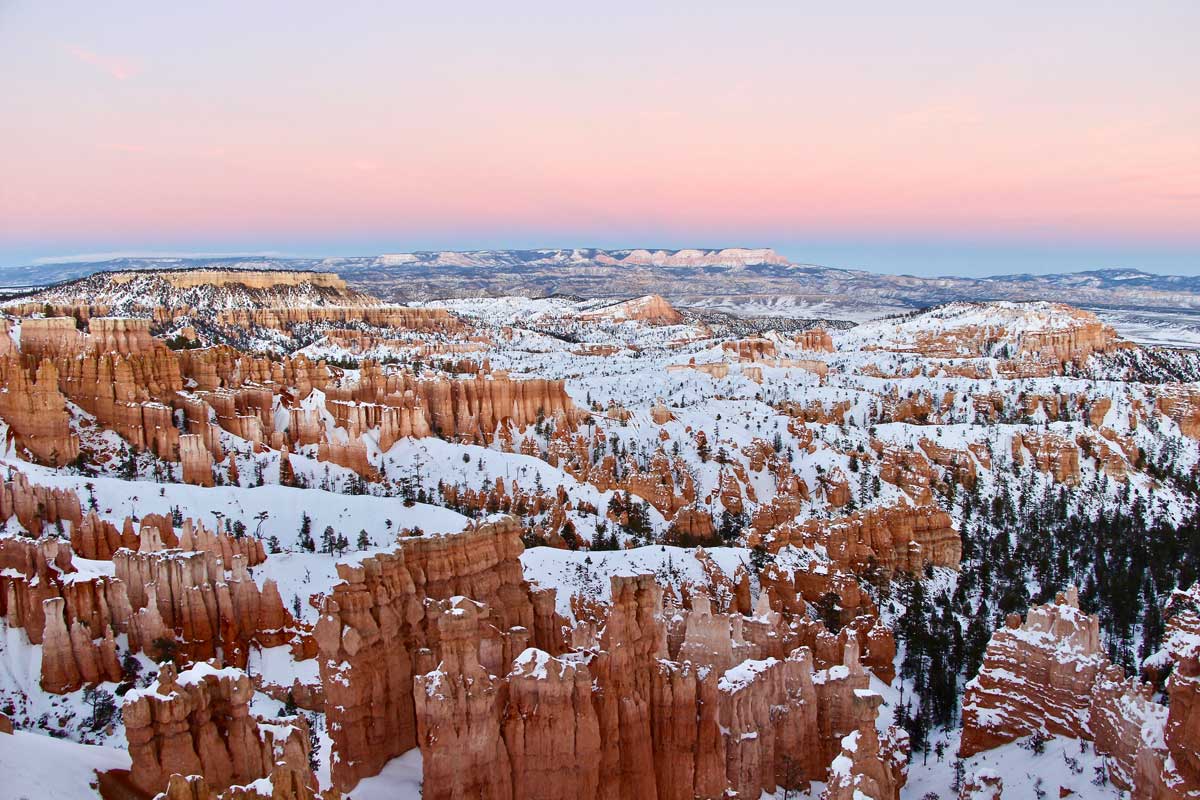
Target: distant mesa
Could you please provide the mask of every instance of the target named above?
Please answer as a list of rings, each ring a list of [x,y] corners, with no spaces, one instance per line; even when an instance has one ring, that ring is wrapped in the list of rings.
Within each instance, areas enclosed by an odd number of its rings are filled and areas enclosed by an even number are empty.
[[[332,272],[314,272],[298,270],[198,269],[133,270],[105,271],[36,291],[13,296],[3,304],[3,311],[19,316],[41,313],[48,306],[55,315],[80,317],[85,321],[93,316],[126,316],[163,318],[186,313],[191,309],[203,309],[215,313],[227,313],[234,310],[275,308],[298,309],[377,306],[382,302],[369,294],[351,289],[343,278]]]
[[[194,288],[200,286],[243,286],[253,289],[268,289],[299,286],[309,284],[318,287],[342,291],[348,290],[347,283],[335,273],[275,270],[222,270],[187,269],[183,270],[165,270],[156,274],[176,289]],[[111,283],[119,285],[135,282],[144,273],[134,272],[117,272],[111,274]]]

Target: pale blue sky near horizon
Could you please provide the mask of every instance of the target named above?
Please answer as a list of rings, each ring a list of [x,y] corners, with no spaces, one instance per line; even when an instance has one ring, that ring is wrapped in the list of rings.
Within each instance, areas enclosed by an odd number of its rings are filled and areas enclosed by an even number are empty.
[[[0,268],[74,261],[101,261],[124,256],[166,256],[195,257],[253,255],[306,258],[373,255],[424,250],[525,249],[561,247],[602,247],[607,249],[709,247],[771,247],[795,263],[923,277],[986,277],[1019,274],[1050,274],[1112,269],[1136,269],[1155,274],[1200,276],[1200,251],[1120,245],[1053,244],[901,242],[847,242],[809,241],[787,244],[760,241],[698,242],[675,240],[664,242],[649,238],[598,242],[590,240],[568,241],[529,239],[512,242],[483,240],[421,242],[408,239],[391,247],[389,242],[343,243],[318,248],[281,246],[193,248],[175,249],[170,247],[86,252],[31,251],[25,259],[7,259]]]

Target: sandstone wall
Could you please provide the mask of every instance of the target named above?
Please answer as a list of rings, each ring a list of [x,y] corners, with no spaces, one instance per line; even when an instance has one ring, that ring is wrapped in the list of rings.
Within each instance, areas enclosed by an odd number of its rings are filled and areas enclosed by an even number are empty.
[[[968,684],[963,703],[963,733],[959,755],[968,756],[1031,734],[1060,735],[1094,741],[1097,752],[1106,756],[1108,776],[1117,787],[1130,793],[1135,800],[1180,800],[1200,796],[1200,758],[1196,757],[1200,736],[1200,668],[1196,659],[1197,639],[1189,635],[1166,638],[1165,658],[1174,662],[1174,671],[1167,682],[1168,706],[1155,702],[1153,686],[1126,675],[1107,661],[1099,641],[1097,618],[1079,611],[1077,594],[1073,588],[1049,604],[1031,609],[1023,625],[1014,614],[989,643],[979,675]]]
[[[311,789],[316,785],[308,765],[309,739],[303,716],[271,719],[269,726],[250,714],[249,705],[254,689],[249,677],[241,670],[200,663],[178,674],[172,664],[161,666],[157,681],[145,689],[131,691],[125,695],[122,711],[132,764],[130,778],[136,787],[149,794],[167,789],[171,775],[201,776],[210,789],[219,791],[236,784],[244,785],[271,775],[279,762],[300,774]]]
[[[825,548],[831,560],[841,568],[853,572],[861,572],[870,560],[889,573],[897,570],[920,573],[926,564],[957,568],[961,557],[961,540],[949,516],[935,506],[913,506],[901,505],[856,513],[833,521],[814,520],[801,524],[787,524],[775,529],[769,547],[776,548],[789,544],[811,548],[819,546]]]
[[[519,527],[512,521],[486,525],[456,536],[403,539],[397,552],[338,566],[343,580],[325,600],[315,633],[329,730],[337,756],[331,774],[336,787],[345,791],[381,769],[389,759],[415,746],[422,750],[425,798],[712,798],[733,790],[748,796],[825,779],[843,738],[862,727],[865,746],[853,774],[867,776],[884,787],[881,797],[895,798],[904,773],[892,754],[902,743],[867,738],[876,712],[858,656],[858,633],[848,628],[835,647],[845,663],[817,673],[805,638],[816,641],[819,623],[786,619],[764,605],[751,617],[713,612],[704,593],[690,595],[690,608],[663,607],[663,592],[651,576],[613,578],[610,603],[581,606],[568,641],[563,620],[555,615],[553,593],[532,591],[521,576]]]

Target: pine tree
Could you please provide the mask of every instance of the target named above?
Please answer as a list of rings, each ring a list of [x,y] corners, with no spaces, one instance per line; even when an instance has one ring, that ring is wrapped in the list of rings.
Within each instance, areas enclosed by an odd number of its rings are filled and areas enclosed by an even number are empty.
[[[315,551],[315,544],[311,533],[312,521],[306,512],[303,512],[301,522],[299,537],[299,546],[304,550],[311,552]]]

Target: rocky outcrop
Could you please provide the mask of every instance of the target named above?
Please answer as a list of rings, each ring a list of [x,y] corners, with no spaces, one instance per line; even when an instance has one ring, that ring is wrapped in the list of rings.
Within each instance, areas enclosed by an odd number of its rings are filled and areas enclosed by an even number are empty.
[[[319,444],[317,457],[319,461],[333,463],[351,470],[371,480],[379,478],[379,473],[372,463],[364,441],[359,438],[352,438],[348,440],[343,440],[336,438],[328,438]]]
[[[146,353],[132,355],[92,352],[71,358],[59,359],[60,388],[67,397],[91,414],[103,425],[115,431],[139,450],[148,450],[166,460],[178,459],[179,436],[171,406],[183,384],[177,362],[171,351],[161,347]]]
[[[18,523],[35,537],[41,534],[45,525],[53,525],[59,522],[69,522],[74,526],[80,525],[83,515],[78,497],[74,491],[32,484],[23,472],[12,472],[10,480],[0,483],[0,518],[6,521],[15,516]]]
[[[79,452],[79,441],[71,426],[65,398],[59,390],[59,372],[50,360],[42,360],[32,376],[17,358],[0,359],[0,382],[5,390],[0,393],[0,417],[8,424],[10,436],[14,438],[17,446],[26,450],[40,463],[56,466],[63,466],[75,460]]]
[[[228,576],[220,559],[213,551],[182,552],[177,550],[120,550],[113,557],[116,576],[126,587],[132,614],[128,625],[131,645],[153,655],[156,640],[165,636],[176,641],[181,654],[195,661],[218,659],[223,663],[245,667],[251,641],[271,647],[286,643],[295,624],[283,605],[274,582],[267,579],[261,591],[248,573],[246,555],[232,555]]]
[[[318,323],[335,324],[363,323],[376,327],[444,333],[459,331],[465,327],[462,322],[444,309],[372,305],[349,306],[281,307],[225,309],[216,314],[216,323],[222,326],[244,329],[255,327],[288,330],[294,326]]]
[[[787,620],[764,605],[752,617],[712,612],[706,587],[692,587],[688,609],[664,608],[662,590],[650,576],[612,578],[610,604],[580,604],[570,646],[553,611],[553,593],[534,592],[520,577],[520,529],[510,522],[483,526],[454,536],[403,539],[397,552],[338,566],[343,581],[324,602],[316,632],[326,712],[336,755],[330,776],[344,791],[414,745],[422,749],[425,798],[565,798],[722,796],[727,790],[754,794],[825,779],[842,739],[869,715],[873,726],[874,705],[863,699],[868,679],[858,660],[859,634],[848,626],[838,650],[846,663],[815,674],[812,652],[801,644],[820,624]],[[863,774],[887,773],[894,788],[902,781],[887,747],[869,741],[862,754]],[[737,587],[715,588],[725,604],[741,607]],[[866,703],[870,713],[853,713],[855,702]]]
[[[501,726],[501,730],[511,766],[513,796],[533,800],[555,800],[595,796],[599,781],[599,725],[593,705],[591,677],[584,663],[554,657],[542,650],[529,647],[517,657],[507,678],[508,697]]]
[[[124,355],[145,353],[151,351],[155,345],[150,330],[150,320],[145,318],[125,318],[93,317],[89,320],[88,328],[91,339],[91,346],[101,352],[112,352]]]
[[[385,449],[398,438],[409,436],[435,435],[445,439],[490,442],[499,426],[520,429],[544,419],[556,418],[572,424],[579,416],[562,382],[540,379],[514,380],[502,371],[463,380],[451,377],[426,378],[403,372],[384,375],[377,365],[366,362],[355,385],[326,388],[326,408],[354,439],[363,431],[381,426],[381,445]]]
[[[335,790],[328,790],[319,793],[311,784],[311,773],[303,770],[291,768],[283,764],[277,764],[270,775],[245,786],[233,786],[219,792],[209,786],[209,782],[201,775],[184,776],[177,773],[170,776],[166,790],[157,796],[154,800],[261,800],[266,796],[274,800],[340,800],[341,794]]]
[[[733,340],[722,342],[721,347],[723,353],[733,356],[736,360],[748,362],[755,362],[774,358],[777,354],[774,341],[764,338],[754,338]]]
[[[658,325],[676,325],[683,321],[683,316],[662,297],[658,295],[648,295],[604,307],[596,311],[583,314],[581,319],[588,320],[635,321]]]
[[[1152,685],[1124,675],[1121,669],[1110,664],[1100,647],[1097,617],[1081,613],[1073,587],[1050,604],[1031,609],[1024,624],[1013,614],[1006,627],[992,635],[979,675],[968,684],[963,704],[963,732],[959,754],[965,757],[1030,734],[1059,735],[1094,741],[1097,752],[1105,755],[1109,779],[1138,800],[1178,800],[1200,796],[1200,761],[1196,756],[1200,733],[1200,675],[1193,648],[1200,648],[1187,635],[1173,641],[1186,641],[1183,652],[1168,646],[1165,658],[1177,658],[1175,670],[1167,683],[1168,707],[1155,702]]]
[[[179,437],[179,453],[182,466],[182,476],[184,483],[200,486],[210,487],[214,485],[213,470],[214,461],[212,453],[206,445],[204,437],[198,434],[184,434]]]
[[[508,752],[501,731],[505,685],[480,665],[479,604],[461,596],[437,605],[436,620],[440,658],[437,668],[415,678],[413,693],[417,726],[417,739],[423,754],[423,795],[433,800],[451,800],[470,797],[482,800],[508,800],[514,796]],[[543,783],[535,791],[553,789]]]
[[[1087,721],[1093,684],[1107,662],[1101,646],[1097,619],[1080,611],[1074,589],[1054,603],[1031,609],[1023,625],[1017,615],[1010,615],[1005,628],[996,631],[986,651],[985,662],[978,675],[967,686],[963,704],[963,734],[960,753],[965,757],[1033,733],[1091,739]]]
[[[1080,481],[1079,462],[1079,450],[1075,443],[1069,439],[1050,433],[1038,434],[1030,432],[1014,434],[1011,447],[1013,461],[1019,465],[1025,464],[1026,450],[1030,453],[1033,466],[1039,471],[1052,475],[1057,482],[1075,485]]]
[[[309,739],[304,717],[274,718],[269,725],[248,713],[254,687],[246,673],[234,668],[219,669],[202,662],[180,673],[169,663],[161,667],[156,681],[146,688],[126,693],[122,710],[132,763],[130,777],[135,786],[148,794],[166,790],[172,775],[201,776],[211,791],[220,791],[236,784],[241,786],[271,775],[279,763],[303,776],[303,783],[315,789],[315,781],[308,767]]]
[[[42,644],[41,685],[46,692],[61,693],[121,677],[114,632],[123,632],[131,613],[123,581],[101,574],[81,575],[75,567],[69,545],[61,540],[49,537],[36,541],[20,537],[0,537],[0,609],[10,628],[23,628],[31,644]]]
[[[1036,359],[1064,364],[1070,362],[1082,365],[1091,354],[1108,352],[1117,346],[1118,337],[1114,329],[1102,323],[1094,314],[1059,304],[1055,306],[1056,314],[1068,316],[1072,323],[1062,330],[1034,330],[1021,333],[1018,339],[1018,351]]]
[[[1157,409],[1176,423],[1184,435],[1194,439],[1200,439],[1200,391],[1194,388],[1177,385],[1167,385],[1159,388],[1156,401]]]
[[[293,408],[289,410],[289,417],[288,436],[291,444],[303,446],[317,444],[325,438],[324,423],[318,410]]]
[[[1002,776],[991,771],[984,770],[968,775],[959,793],[959,800],[1001,800],[1003,792],[1003,781]]]
[[[794,344],[804,350],[819,352],[834,352],[834,347],[830,334],[824,328],[814,328],[801,332],[794,337]]]
[[[302,354],[279,360],[254,357],[240,352],[229,346],[222,346],[180,351],[176,355],[183,378],[194,382],[199,391],[214,391],[218,389],[237,389],[247,385],[286,387],[289,398],[301,400],[307,398],[313,389],[323,389],[330,381],[330,369],[322,362],[313,362]]]
[[[919,354],[929,358],[948,359],[999,357],[996,370],[1007,378],[1034,377],[1061,374],[1066,364],[1083,365],[1091,354],[1108,352],[1121,346],[1114,330],[1101,322],[1094,314],[1060,303],[996,303],[992,304],[952,303],[880,331],[882,341],[866,343],[864,349],[879,349]]]
[[[900,790],[906,781],[907,761],[907,733],[893,725],[885,737],[879,737],[871,716],[871,721],[841,739],[842,750],[831,766],[829,782],[821,800],[861,800],[865,798],[884,798],[899,797]],[[854,701],[857,705],[879,704],[883,699],[872,693],[855,694]]]
[[[261,290],[300,286],[310,284],[316,287],[338,290],[348,290],[346,282],[335,273],[283,270],[219,270],[198,269],[194,270],[164,270],[155,274],[177,290],[206,286],[218,287],[231,285]],[[115,286],[133,281],[137,273],[111,273],[110,279]]]
[[[490,674],[504,674],[515,655],[533,642],[553,653],[561,651],[560,636],[552,617],[535,613],[534,597],[522,576],[520,529],[511,518],[453,536],[404,539],[398,551],[365,559],[358,565],[338,564],[341,581],[324,601],[315,633],[330,736],[339,755],[330,773],[335,786],[344,791],[380,769],[391,758],[416,746],[417,729],[413,695],[413,676],[427,671],[415,669],[414,660],[431,661],[440,639],[440,626],[426,614],[426,600],[444,600],[465,595],[488,605],[488,629],[482,660]]]
[[[104,625],[104,637],[98,645],[93,643],[91,633],[81,620],[75,620],[68,629],[64,616],[66,602],[61,596],[43,600],[44,627],[41,634],[42,658],[40,685],[42,690],[54,694],[61,694],[77,690],[85,685],[93,686],[103,681],[118,681],[122,673],[117,656],[116,643],[110,626]]]
[[[83,351],[87,338],[77,327],[74,316],[61,316],[59,317],[35,318],[24,320],[21,325],[20,347],[22,354],[36,361],[48,358],[52,359],[62,355],[70,355]]]
[[[970,450],[962,450],[943,446],[923,437],[918,444],[930,461],[945,469],[954,480],[969,490],[974,487],[978,478],[978,474],[975,461]]]
[[[899,570],[918,574],[926,564],[957,568],[961,557],[961,540],[948,514],[933,506],[914,506],[900,505],[851,514],[833,521],[814,520],[799,524],[786,524],[774,529],[769,545],[773,549],[789,544],[810,548],[824,548],[833,562],[846,571],[862,572],[870,562],[889,572]]]

